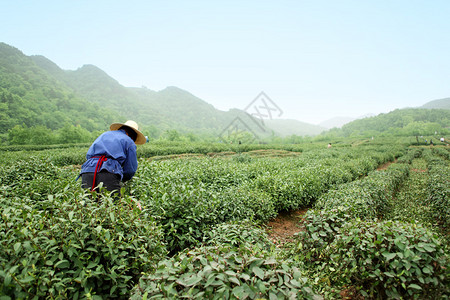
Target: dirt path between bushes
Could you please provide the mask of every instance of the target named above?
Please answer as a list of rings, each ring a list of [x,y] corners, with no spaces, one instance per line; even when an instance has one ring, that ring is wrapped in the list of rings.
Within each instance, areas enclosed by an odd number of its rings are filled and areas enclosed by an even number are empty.
[[[281,246],[288,242],[293,241],[293,236],[297,233],[305,230],[303,223],[303,217],[309,209],[307,208],[297,210],[280,212],[277,217],[270,221],[266,225],[266,229],[269,239],[277,245]],[[398,162],[395,159],[394,161],[383,164],[378,167],[377,170],[384,170],[388,168],[392,164]]]
[[[379,168],[375,169],[379,171],[387,169],[390,165],[397,162],[397,159],[393,160],[395,161],[389,162],[388,162],[377,167]]]
[[[303,223],[303,217],[309,209],[305,208],[303,209],[286,212],[282,212],[274,219],[270,221],[266,224],[267,228],[266,229],[269,239],[277,245],[281,246],[288,242],[293,241],[293,236],[297,233],[305,230]]]

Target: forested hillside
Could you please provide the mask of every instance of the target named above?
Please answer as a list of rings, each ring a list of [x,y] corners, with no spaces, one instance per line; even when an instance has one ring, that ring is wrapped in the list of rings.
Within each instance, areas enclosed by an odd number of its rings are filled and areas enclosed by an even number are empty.
[[[432,109],[446,109],[450,110],[450,98],[445,98],[443,99],[439,99],[431,101],[423,105],[421,108]]]
[[[249,117],[244,111],[233,109],[226,112],[215,109],[212,105],[185,91],[176,87],[170,87],[158,92],[143,88],[135,88],[125,87],[100,69],[93,65],[85,65],[75,71],[63,70],[54,63],[43,56],[27,56],[14,47],[0,43],[0,93],[1,101],[0,112],[2,128],[0,132],[3,143],[26,143],[26,135],[30,143],[39,143],[49,140],[45,133],[46,130],[66,130],[78,131],[78,136],[89,135],[88,139],[97,134],[96,131],[105,130],[110,122],[120,120],[133,119],[138,122],[145,133],[156,139],[164,135],[175,136],[179,134],[217,138],[231,126],[235,126],[234,122],[238,119],[241,124],[239,130],[248,129],[252,135],[259,130],[259,135],[270,136],[292,132],[298,135],[314,135],[321,131],[320,127],[312,125],[299,122],[283,133],[271,128],[262,128],[252,120],[242,121]],[[31,141],[30,136],[44,136],[45,138]],[[65,140],[80,141],[75,135]],[[59,138],[50,142],[65,142]],[[286,122],[280,119],[279,123]]]
[[[119,115],[108,109],[102,109],[102,113],[99,113],[100,107],[79,96],[62,81],[45,70],[36,65],[34,61],[16,49],[0,42],[0,113],[1,119],[0,133],[4,134],[10,129],[17,125],[34,126],[42,126],[53,130],[61,128],[66,124],[79,125],[88,130],[97,130],[102,129]]]
[[[126,120],[131,118],[142,124],[155,138],[167,130],[175,130],[185,133],[194,131],[198,134],[214,133],[219,129],[224,127],[226,122],[231,122],[230,114],[217,110],[211,105],[187,92],[175,87],[170,87],[158,92],[145,88],[129,88],[123,86],[100,69],[93,65],[85,65],[74,71],[63,71],[43,56],[34,56],[34,62],[56,77],[64,81],[79,96],[102,107],[106,107],[121,114]]]
[[[61,72],[44,58],[36,57],[35,62],[56,76],[63,79],[77,94],[86,99],[103,107],[107,107],[121,114],[127,119],[132,118],[144,126],[151,137],[159,137],[163,132],[175,130],[182,134],[192,134],[212,137],[216,137],[239,117],[242,121],[249,116],[243,111],[234,108],[226,112],[218,110],[212,105],[184,90],[173,86],[168,87],[160,91],[154,91],[143,87],[139,88],[125,87],[109,76],[105,72],[93,65],[85,65],[75,71],[65,71]],[[323,131],[321,127],[297,121],[277,120],[275,124],[283,124],[272,127],[270,122],[266,124],[267,128],[261,133],[265,136],[272,134],[286,135],[290,134],[305,135],[315,135]],[[244,123],[253,132],[261,131],[252,121],[248,121]]]
[[[230,142],[278,141],[287,136],[295,137],[286,139],[290,141],[296,140],[298,136],[313,136],[321,133],[325,128],[295,120],[266,120],[262,122],[241,110],[233,109],[226,112],[218,110],[210,104],[186,91],[176,87],[168,87],[160,91],[153,91],[144,87],[138,88],[125,87],[100,69],[93,65],[85,65],[74,71],[64,70],[43,56],[26,56],[19,50],[4,43],[0,43],[0,144],[44,144],[89,142],[102,131],[107,129],[111,122],[130,119],[136,120],[145,134],[154,139],[159,138],[173,140],[183,139],[192,141],[200,139],[212,141],[224,140]],[[430,101],[421,108],[396,110],[392,112],[374,117],[357,120],[347,124],[340,129],[333,129],[322,134],[322,136],[380,135],[424,135],[436,132],[448,132],[449,111],[442,108],[450,108],[450,98]]]
[[[380,114],[377,116],[356,120],[346,124],[340,129],[330,131],[339,136],[345,136],[345,137],[358,135],[373,136],[383,135],[404,136],[417,136],[439,134],[445,135],[449,133],[450,117],[450,110],[442,109],[417,109],[410,108],[406,109],[398,109],[386,114]],[[446,101],[450,102],[450,98]]]

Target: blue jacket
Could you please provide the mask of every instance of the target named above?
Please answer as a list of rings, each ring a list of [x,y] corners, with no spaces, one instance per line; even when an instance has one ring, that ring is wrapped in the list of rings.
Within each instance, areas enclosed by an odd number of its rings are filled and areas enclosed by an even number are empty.
[[[102,165],[101,170],[107,170],[108,172],[120,175],[122,181],[126,181],[131,179],[137,170],[138,164],[136,150],[136,145],[132,139],[126,134],[124,130],[116,130],[112,131],[108,131],[100,135],[93,143],[90,147],[86,155],[87,160],[82,166],[80,174],[91,172],[95,172],[96,165],[101,155],[105,155],[107,159]]]

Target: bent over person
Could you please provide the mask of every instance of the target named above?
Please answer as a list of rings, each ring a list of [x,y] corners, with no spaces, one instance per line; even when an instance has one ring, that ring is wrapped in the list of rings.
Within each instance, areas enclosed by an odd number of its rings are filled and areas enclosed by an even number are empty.
[[[80,174],[82,181],[81,186],[92,191],[102,182],[107,191],[114,192],[115,196],[120,196],[121,183],[130,180],[134,175],[138,166],[136,150],[136,144],[146,144],[146,137],[138,130],[138,126],[136,122],[129,120],[124,123],[114,123],[110,125],[110,130],[100,135],[93,143],[90,147],[86,155],[87,160],[82,166]]]

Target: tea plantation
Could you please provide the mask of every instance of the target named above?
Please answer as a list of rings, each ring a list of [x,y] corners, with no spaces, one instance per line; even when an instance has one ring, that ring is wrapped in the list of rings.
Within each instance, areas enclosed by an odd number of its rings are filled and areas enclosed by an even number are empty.
[[[448,299],[450,294],[449,226],[450,148],[443,146],[415,146],[406,141],[347,141],[335,144],[330,150],[324,144],[272,145],[146,145],[138,149],[139,167],[134,179],[123,187],[124,197],[116,201],[106,192],[99,194],[81,190],[77,176],[88,146],[24,149],[4,148],[0,157],[0,299],[181,299]],[[265,224],[282,212],[308,208],[308,212],[298,222],[304,227],[288,244],[275,244],[268,237]]]

